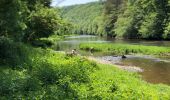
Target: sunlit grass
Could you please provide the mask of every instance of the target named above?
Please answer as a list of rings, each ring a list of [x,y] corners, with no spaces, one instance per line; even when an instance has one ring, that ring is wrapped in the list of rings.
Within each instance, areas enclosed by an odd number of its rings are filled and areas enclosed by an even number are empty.
[[[114,67],[115,66],[107,65],[101,65],[100,63],[99,68],[101,69],[95,72],[96,73],[91,74],[92,86],[94,90],[92,91],[95,98],[96,97],[107,99],[126,99],[130,100],[134,99],[134,100],[138,99],[161,100],[159,99],[168,100],[170,97],[170,87],[163,85],[153,85],[146,82],[141,79],[140,76],[135,73],[129,73]]]
[[[90,50],[96,52],[94,51],[99,52],[109,52],[116,55],[123,54],[139,54],[152,55],[167,56],[168,56],[170,52],[170,48],[166,47],[150,46],[138,45],[122,44],[117,44],[105,43],[99,44],[101,43],[89,43],[91,44],[86,43],[82,43],[81,45],[80,43],[80,49],[84,50],[88,50],[86,51]]]
[[[9,59],[6,60],[10,60],[17,56],[15,63],[7,62],[0,66],[0,100],[10,100],[14,98],[19,99],[26,99],[30,100],[35,99],[55,100],[57,99],[61,100],[68,99],[91,100],[102,99],[106,100],[113,99],[147,99],[160,100],[158,99],[168,100],[170,97],[170,87],[166,85],[154,85],[143,81],[137,73],[132,73],[121,70],[111,65],[99,64],[93,61],[90,61],[84,57],[80,56],[76,56],[70,57],[66,56],[66,54],[56,53],[55,51],[47,49],[35,48],[21,44],[17,46],[15,43],[8,43],[9,46],[2,48],[10,53],[5,54],[5,57]],[[8,48],[11,46],[16,46],[12,51]],[[25,55],[25,60],[20,60],[24,57]],[[24,52],[21,56],[20,52]]]

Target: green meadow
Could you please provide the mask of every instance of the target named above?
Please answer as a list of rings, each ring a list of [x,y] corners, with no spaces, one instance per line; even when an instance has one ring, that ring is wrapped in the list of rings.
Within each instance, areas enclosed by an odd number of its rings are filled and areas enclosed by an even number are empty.
[[[169,47],[165,47],[151,46],[138,45],[124,44],[119,44],[103,43],[84,43],[80,44],[80,49],[83,50],[89,51],[100,52],[109,52],[115,55],[120,55],[135,54],[153,55],[158,56],[169,56],[170,54],[170,49]]]

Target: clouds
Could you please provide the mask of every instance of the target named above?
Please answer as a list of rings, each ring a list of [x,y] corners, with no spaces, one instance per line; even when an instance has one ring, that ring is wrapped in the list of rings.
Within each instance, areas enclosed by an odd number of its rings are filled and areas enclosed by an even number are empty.
[[[90,2],[99,1],[97,0],[53,0],[52,5],[53,6],[65,6],[77,4],[82,4]]]

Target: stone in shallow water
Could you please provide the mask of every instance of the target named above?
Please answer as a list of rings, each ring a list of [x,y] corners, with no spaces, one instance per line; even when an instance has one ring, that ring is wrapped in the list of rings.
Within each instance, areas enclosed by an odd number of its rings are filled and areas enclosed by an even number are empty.
[[[122,59],[128,58],[124,55],[122,55]]]
[[[103,62],[104,62],[115,65],[119,68],[130,72],[143,72],[144,70],[138,67],[134,66],[125,65],[121,63],[121,61],[122,57],[116,57],[110,56],[106,56],[104,57],[100,57],[96,58],[102,61]]]

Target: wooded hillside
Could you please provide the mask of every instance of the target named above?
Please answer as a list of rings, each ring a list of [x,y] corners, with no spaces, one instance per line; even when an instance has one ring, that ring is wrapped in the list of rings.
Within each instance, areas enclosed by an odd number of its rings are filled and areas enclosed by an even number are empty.
[[[95,34],[106,35],[110,37],[134,39],[155,39],[159,40],[166,39],[170,39],[170,2],[167,0],[160,1],[154,0],[123,0],[106,0],[108,1],[99,2],[95,2],[81,5],[77,5],[63,8],[63,17],[67,19],[72,22],[75,26],[73,33],[86,34]]]

